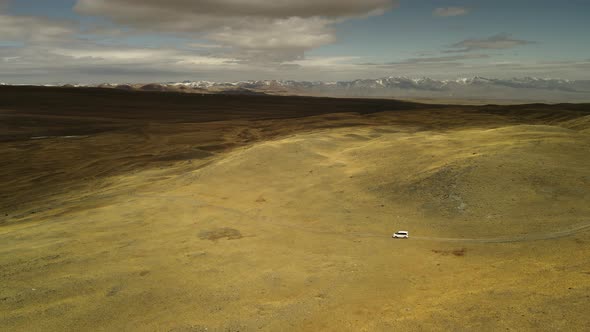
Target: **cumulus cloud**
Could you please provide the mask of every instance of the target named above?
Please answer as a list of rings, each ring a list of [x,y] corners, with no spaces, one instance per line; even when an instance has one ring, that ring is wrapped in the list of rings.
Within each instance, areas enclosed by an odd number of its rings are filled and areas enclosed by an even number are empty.
[[[261,0],[78,0],[74,9],[81,14],[105,17],[118,24],[146,31],[170,32],[195,37],[204,37],[215,42],[241,49],[264,51],[266,53],[274,53],[274,57],[285,54],[288,59],[307,50],[336,41],[332,25],[344,19],[379,14],[390,8],[395,4],[394,0]]]
[[[336,18],[362,15],[384,11],[393,5],[392,0],[299,0],[295,1],[291,0],[170,0],[166,1],[156,0],[78,0],[75,9],[82,13],[107,16],[122,22],[140,22],[151,24],[155,21],[170,20],[174,21],[176,15],[202,16],[210,18],[206,21],[214,22],[218,19],[225,19],[235,17],[253,17],[276,18],[301,17],[312,17],[319,16]],[[184,28],[203,26],[206,22],[193,22]]]
[[[532,41],[523,40],[512,38],[512,35],[507,33],[501,33],[496,35],[481,39],[467,39],[452,45],[451,48],[455,49],[444,51],[448,53],[459,52],[467,52],[479,50],[493,50],[508,49],[524,45],[536,43]]]
[[[55,41],[59,41],[75,34],[77,29],[75,23],[52,20],[46,18],[25,16],[15,16],[0,14],[0,35],[3,41],[28,42],[41,43]]]
[[[460,16],[468,14],[470,10],[468,8],[462,7],[443,7],[439,8],[436,8],[433,13],[434,16],[443,17]]]
[[[490,56],[486,54],[467,54],[465,55],[448,56],[430,57],[426,57],[412,58],[399,62],[393,62],[388,64],[407,63],[431,63],[444,62],[464,60],[479,59],[483,59],[490,58]]]
[[[304,56],[306,51],[335,41],[335,24],[347,19],[379,14],[395,5],[395,0],[114,0],[77,0],[75,10],[83,16],[92,15],[108,19],[75,21],[11,14],[9,9],[2,12],[2,6],[10,1],[0,0],[0,39],[5,42],[0,46],[0,80],[13,83],[87,82],[141,82],[182,80],[186,79],[228,81],[254,79],[347,80],[360,77],[382,77],[384,73],[393,75],[426,76],[485,75],[502,70],[516,75],[563,74],[569,77],[580,77],[589,71],[590,60],[559,63],[492,63],[476,60],[489,58],[487,50],[501,50],[534,42],[516,39],[508,34],[500,34],[486,38],[465,40],[450,46],[441,57],[434,53],[389,63],[358,64],[372,59],[342,56]],[[149,42],[127,42],[138,37]]]
[[[286,19],[269,22],[257,22],[248,26],[242,27],[226,27],[210,34],[208,38],[224,43],[237,46],[244,49],[305,49],[312,48],[335,41],[333,29],[327,28],[331,21],[317,17],[307,18],[291,17]]]
[[[211,80],[214,76],[223,77],[231,77],[232,71],[247,69],[232,63],[233,59],[197,54],[193,51],[173,49],[126,47],[119,45],[105,45],[74,42],[66,45],[39,46],[33,45],[21,47],[0,48],[0,79],[17,83],[23,82],[36,83],[73,82],[128,81],[149,78],[149,81],[156,80],[173,80],[182,77],[186,79],[188,75],[203,75],[207,72]]]
[[[471,60],[476,59],[487,59],[491,57],[486,54],[464,54],[462,55],[447,56],[429,57],[424,57],[410,58],[399,61],[380,63],[362,63],[357,65],[366,66],[371,66],[388,67],[400,65],[405,65],[420,64],[424,65],[433,64],[439,64],[443,63],[446,65],[459,63],[459,61]]]
[[[308,80],[349,80],[361,77],[376,78],[390,75],[397,76],[425,76],[443,79],[460,76],[470,77],[476,75],[497,77],[499,73],[509,73],[514,76],[541,76],[566,77],[572,79],[588,79],[586,74],[590,68],[590,60],[551,62],[532,62],[520,61],[512,62],[478,61],[479,56],[486,60],[485,56],[474,53],[452,56],[414,58],[388,63],[358,64],[367,59],[360,57],[334,56],[330,57],[310,56],[296,60],[274,64],[245,62],[232,57],[199,54],[192,50],[133,47],[128,46],[80,43],[74,43],[69,45],[55,46],[0,47],[0,81],[12,83],[92,83],[157,82],[191,80],[231,81],[257,79],[285,79]]]
[[[108,75],[114,79],[132,75],[143,76],[140,72],[152,73],[155,79],[172,79],[177,76],[197,73],[210,79],[240,79],[278,75],[278,79],[286,72],[295,72],[307,66],[315,68],[325,66],[318,63],[304,61],[305,51],[336,41],[334,24],[350,18],[360,18],[381,13],[395,6],[397,0],[162,0],[75,0],[74,10],[83,17],[96,16],[107,20],[58,20],[45,17],[16,15],[10,12],[10,0],[0,0],[0,37],[4,43],[0,48],[0,78],[23,80],[33,77],[45,77],[53,81],[97,81]],[[126,37],[164,36],[161,46],[158,42],[126,45]]]

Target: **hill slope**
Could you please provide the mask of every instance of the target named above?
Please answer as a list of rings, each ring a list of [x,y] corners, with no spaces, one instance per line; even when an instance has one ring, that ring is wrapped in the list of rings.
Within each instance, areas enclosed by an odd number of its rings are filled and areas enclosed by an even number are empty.
[[[135,92],[57,89],[17,91],[30,99],[1,96],[3,125],[12,131],[0,144],[3,183],[0,228],[0,325],[10,330],[159,330],[164,331],[247,330],[372,330],[587,330],[590,250],[589,219],[590,141],[587,105],[539,105],[468,107],[419,105],[393,102],[250,96],[207,97]],[[401,228],[410,231],[410,240],[393,240],[390,233]]]

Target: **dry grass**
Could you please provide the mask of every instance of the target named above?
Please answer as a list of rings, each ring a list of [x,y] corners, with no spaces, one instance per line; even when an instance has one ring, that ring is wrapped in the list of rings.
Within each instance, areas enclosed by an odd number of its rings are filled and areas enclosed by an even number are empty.
[[[587,314],[590,293],[588,232],[548,240],[553,232],[570,229],[590,220],[588,105],[545,105],[464,107],[405,104],[393,101],[229,96],[196,96],[92,90],[0,88],[3,140],[0,144],[1,171],[0,272],[0,327],[13,331],[116,330],[193,331],[262,330],[273,331],[328,330],[405,331],[590,330]],[[515,235],[517,240],[505,243],[479,242],[474,240]],[[393,241],[390,233],[400,229],[410,230],[410,240]],[[32,141],[30,136],[57,136]]]

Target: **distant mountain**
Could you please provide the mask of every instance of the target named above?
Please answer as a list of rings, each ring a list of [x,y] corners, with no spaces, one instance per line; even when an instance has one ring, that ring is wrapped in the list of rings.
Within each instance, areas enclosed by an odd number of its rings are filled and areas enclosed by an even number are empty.
[[[269,80],[226,82],[192,81],[140,84],[129,84],[107,83],[96,85],[67,84],[68,87],[91,86],[103,88],[115,88],[125,90],[160,91],[172,91],[186,93],[264,94],[285,95],[301,95],[347,97],[367,97],[384,98],[450,100],[454,101],[461,100],[483,101],[490,102],[499,101],[522,102],[590,102],[590,80],[547,79],[530,77],[506,79],[500,79],[480,77],[464,78],[452,80],[439,80],[426,77],[421,78],[395,77],[391,76],[375,79],[360,79],[349,81],[327,82],[317,81]]]
[[[205,89],[210,92],[220,92],[245,89],[270,94],[287,94],[350,97],[422,98],[443,99],[504,100],[550,102],[590,102],[590,80],[581,80],[547,79],[530,77],[506,79],[500,79],[477,77],[452,80],[438,80],[430,78],[387,77],[375,79],[362,79],[334,82],[279,80],[245,81],[219,83],[208,81],[187,81],[179,83],[165,83],[166,87],[181,87]]]
[[[464,78],[453,80],[437,80],[429,78],[387,77],[376,79],[359,79],[351,81],[328,82],[314,81],[273,80],[253,81],[244,81],[219,83],[208,81],[187,81],[180,83],[168,83],[164,85],[206,88],[236,88],[259,89],[284,88],[307,89],[321,88],[334,89],[381,89],[386,88],[409,89],[433,91],[440,91],[449,90],[461,86],[502,86],[514,88],[527,88],[590,93],[590,80],[582,80],[574,81],[559,79],[546,79],[529,77],[508,79],[496,79],[480,77]]]

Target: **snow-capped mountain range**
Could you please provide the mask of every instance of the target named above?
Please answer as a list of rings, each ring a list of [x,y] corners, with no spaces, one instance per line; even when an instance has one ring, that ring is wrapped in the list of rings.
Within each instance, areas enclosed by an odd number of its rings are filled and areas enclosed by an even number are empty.
[[[253,89],[286,88],[309,89],[317,88],[340,89],[409,89],[435,91],[444,91],[459,87],[472,86],[498,86],[516,88],[555,90],[590,93],[590,80],[579,80],[575,81],[560,79],[547,79],[530,77],[506,79],[497,79],[480,77],[464,78],[453,80],[438,80],[430,78],[387,77],[375,79],[360,79],[349,81],[328,82],[316,81],[272,80],[227,82],[222,83],[207,81],[186,81],[178,83],[165,83],[165,85],[207,89],[212,88],[238,88]]]
[[[391,76],[377,79],[360,79],[349,81],[328,82],[318,81],[270,80],[239,81],[235,82],[191,81],[142,84],[131,84],[105,83],[97,85],[87,84],[52,84],[52,86],[114,88],[128,90],[159,91],[172,91],[190,93],[264,94],[283,95],[301,95],[347,97],[368,97],[449,100],[512,101],[533,102],[590,102],[590,80],[573,80],[538,78],[531,77],[504,79],[477,77],[448,80],[439,80],[426,77],[421,78],[395,77]]]
[[[162,89],[192,90],[213,92],[254,93],[343,97],[367,97],[384,98],[450,100],[467,100],[491,102],[499,101],[514,102],[545,102],[550,103],[573,102],[590,102],[590,80],[580,80],[548,79],[528,77],[523,78],[501,79],[478,77],[449,80],[438,80],[430,78],[386,77],[375,79],[360,79],[349,81],[327,82],[313,81],[273,80],[230,82],[219,83],[207,81],[188,81],[177,83],[167,83],[163,85]]]

